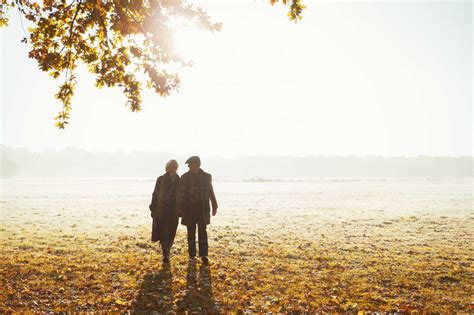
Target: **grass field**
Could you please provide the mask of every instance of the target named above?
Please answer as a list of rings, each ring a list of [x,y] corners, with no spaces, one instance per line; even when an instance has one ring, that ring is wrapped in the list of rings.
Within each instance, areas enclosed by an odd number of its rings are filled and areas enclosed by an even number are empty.
[[[339,311],[420,311],[434,312],[473,311],[473,227],[472,198],[468,191],[470,183],[432,183],[416,191],[405,183],[374,183],[326,184],[330,188],[300,184],[253,184],[237,192],[230,186],[216,184],[221,210],[209,226],[210,266],[187,260],[185,227],[179,227],[170,267],[162,266],[158,244],[149,242],[151,219],[147,211],[148,193],[150,181],[133,185],[122,183],[106,184],[111,189],[99,191],[97,184],[78,183],[48,182],[41,187],[19,182],[3,184],[1,240],[0,307],[3,311],[35,310],[40,311],[180,311],[213,312],[236,311],[268,312]]]

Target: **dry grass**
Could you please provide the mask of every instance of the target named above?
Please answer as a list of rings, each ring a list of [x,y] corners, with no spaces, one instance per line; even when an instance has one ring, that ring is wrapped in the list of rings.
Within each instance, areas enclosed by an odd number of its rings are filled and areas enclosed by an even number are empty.
[[[20,238],[3,233],[1,256],[1,279],[0,308],[4,310],[17,310],[32,309],[44,311],[77,310],[133,310],[137,311],[154,310],[204,310],[208,311],[247,310],[260,312],[376,310],[391,311],[429,310],[435,312],[469,310],[473,289],[472,250],[458,239],[449,236],[449,231],[433,232],[431,242],[409,242],[403,235],[391,236],[399,224],[416,234],[438,223],[420,222],[407,218],[375,227],[370,235],[358,230],[355,223],[331,234],[330,227],[317,238],[306,239],[282,233],[276,229],[267,235],[244,232],[235,227],[231,228],[219,227],[210,229],[211,265],[207,266],[187,263],[183,228],[178,235],[171,266],[169,270],[161,265],[157,244],[148,241],[149,232],[145,229],[119,236],[58,235],[50,231],[28,235],[23,232]]]
[[[284,194],[221,195],[221,212],[209,227],[210,266],[188,263],[184,227],[180,226],[173,252],[171,268],[162,267],[158,244],[149,242],[151,221],[145,208],[149,195],[138,198],[132,194],[129,201],[120,200],[125,206],[108,209],[110,202],[96,198],[70,199],[66,196],[55,210],[50,206],[59,204],[55,198],[21,199],[12,194],[4,200],[4,220],[0,233],[0,310],[75,311],[182,311],[186,310],[211,312],[238,311],[268,312],[315,311],[421,311],[434,312],[473,311],[473,249],[472,228],[474,220],[469,199],[456,200],[456,210],[427,212],[425,207],[419,206],[419,211],[389,211],[372,209],[355,211],[356,206],[310,210],[303,205],[315,203],[311,192],[296,199]],[[449,210],[449,195],[446,202],[429,200],[430,205]],[[280,197],[278,204],[267,202]]]

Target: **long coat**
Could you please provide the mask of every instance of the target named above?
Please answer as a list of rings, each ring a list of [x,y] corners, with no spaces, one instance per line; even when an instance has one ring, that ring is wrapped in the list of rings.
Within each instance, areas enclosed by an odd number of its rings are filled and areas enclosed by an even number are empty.
[[[217,202],[212,184],[212,178],[211,174],[207,173],[200,169],[199,172],[199,177],[201,181],[200,186],[200,193],[202,205],[202,218],[205,225],[210,224],[211,211],[210,202],[211,202],[214,208],[217,208]],[[191,172],[189,171],[182,175],[180,185],[178,196],[178,210],[182,216],[181,223],[183,225],[188,225],[192,223],[192,205],[190,201],[190,192],[192,183]]]
[[[174,183],[168,173],[165,174],[157,178],[154,190],[152,196],[152,200],[149,206],[153,220],[152,241],[162,240],[164,237],[171,238],[171,243],[174,238],[179,218],[177,210],[177,196],[180,182],[180,178],[177,174]],[[165,231],[168,235],[162,235]]]

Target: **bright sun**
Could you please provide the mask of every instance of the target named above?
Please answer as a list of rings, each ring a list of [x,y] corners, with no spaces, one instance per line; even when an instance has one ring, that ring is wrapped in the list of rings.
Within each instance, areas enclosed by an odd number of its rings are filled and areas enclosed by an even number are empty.
[[[201,53],[205,52],[206,48],[206,43],[209,37],[209,32],[204,31],[194,27],[185,26],[181,26],[176,29],[174,34],[173,41],[174,48],[178,54],[186,59],[193,58]]]

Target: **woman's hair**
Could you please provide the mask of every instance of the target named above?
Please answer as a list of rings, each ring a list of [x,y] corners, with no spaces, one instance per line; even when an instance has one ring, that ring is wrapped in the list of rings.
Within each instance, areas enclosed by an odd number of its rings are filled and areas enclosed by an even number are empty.
[[[165,169],[166,172],[168,172],[170,167],[174,164],[178,169],[178,165],[179,166],[177,161],[173,159],[169,160],[166,164]]]

